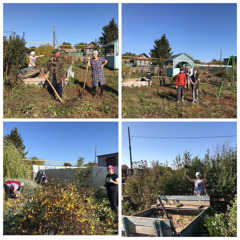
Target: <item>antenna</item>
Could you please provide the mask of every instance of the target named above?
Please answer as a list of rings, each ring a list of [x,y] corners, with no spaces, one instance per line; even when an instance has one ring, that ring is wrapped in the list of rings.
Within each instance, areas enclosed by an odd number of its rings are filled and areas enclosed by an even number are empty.
[[[222,61],[222,50],[221,48],[220,57],[220,61]]]

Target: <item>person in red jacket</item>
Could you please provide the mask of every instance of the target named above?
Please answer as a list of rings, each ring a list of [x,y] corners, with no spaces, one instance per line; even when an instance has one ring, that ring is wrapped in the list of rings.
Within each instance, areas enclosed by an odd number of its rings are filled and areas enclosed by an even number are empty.
[[[184,69],[182,68],[180,68],[180,72],[177,76],[176,80],[177,96],[177,102],[179,102],[181,98],[182,102],[184,102],[184,90],[186,86],[186,74],[184,73],[183,72]]]
[[[23,190],[24,182],[21,181],[21,182],[10,180],[9,180],[4,183],[5,191],[5,201],[8,201],[8,198],[9,196],[14,198],[18,198],[19,194],[18,192]]]

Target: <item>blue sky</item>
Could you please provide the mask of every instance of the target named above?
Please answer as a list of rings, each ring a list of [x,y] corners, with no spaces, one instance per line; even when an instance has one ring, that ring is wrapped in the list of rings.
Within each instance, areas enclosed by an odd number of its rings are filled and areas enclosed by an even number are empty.
[[[63,161],[77,161],[79,157],[84,157],[85,162],[93,162],[95,158],[95,146],[97,146],[97,155],[118,152],[118,123],[116,122],[63,122],[4,122],[4,135],[9,133],[16,126],[21,135],[28,152],[27,157],[31,157],[36,156],[40,159],[46,160]],[[47,163],[51,165],[63,165],[60,163]]]
[[[230,54],[237,55],[237,9],[236,4],[123,4],[122,11],[123,16],[122,33],[122,52],[132,52],[138,54],[145,52],[147,55],[153,47],[154,40],[160,39],[164,33],[169,41],[174,54],[185,52],[202,61],[211,61],[213,58],[220,59],[220,52],[222,48],[222,58],[228,58]]]
[[[72,44],[76,44],[80,42],[84,42],[88,43],[97,39],[102,35],[102,28],[109,23],[113,17],[118,24],[118,4],[4,4],[4,15],[3,19],[4,23],[3,27],[5,31],[12,31],[21,36],[25,31],[25,38],[27,42],[52,42],[53,38],[53,25],[55,24],[56,35],[58,43],[69,42]],[[11,33],[3,33],[7,35]]]
[[[126,164],[130,167],[128,137],[128,125],[130,128],[131,136],[140,136],[175,137],[194,137],[217,136],[223,136],[236,135],[236,122],[124,122],[122,128],[123,135],[122,136],[122,164]],[[201,139],[194,139],[170,140],[138,138],[132,137],[132,153],[133,161],[147,160],[149,164],[153,160],[158,160],[163,163],[167,161],[171,165],[176,156],[180,154],[182,157],[185,151],[191,152],[192,157],[198,156],[202,158],[209,148],[212,153],[216,147],[227,143],[231,146],[236,147],[237,138]]]

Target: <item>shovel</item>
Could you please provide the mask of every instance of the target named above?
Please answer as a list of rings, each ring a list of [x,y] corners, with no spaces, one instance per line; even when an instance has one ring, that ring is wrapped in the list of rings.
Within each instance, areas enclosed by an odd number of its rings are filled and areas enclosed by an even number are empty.
[[[170,225],[172,230],[174,234],[174,236],[177,236],[177,233],[175,227],[174,227],[170,218],[161,200],[161,197],[158,197],[160,204],[163,210],[164,216],[170,221]]]
[[[55,89],[52,84],[49,80],[46,74],[42,71],[44,76],[45,77],[49,84],[52,88],[57,97],[61,103],[65,103],[64,102],[61,97],[60,97]]]
[[[88,60],[86,72],[84,83],[83,90],[80,94],[80,98],[83,98],[81,97],[85,96],[85,89],[87,78],[88,69],[89,67],[88,68],[89,61],[90,60]]]

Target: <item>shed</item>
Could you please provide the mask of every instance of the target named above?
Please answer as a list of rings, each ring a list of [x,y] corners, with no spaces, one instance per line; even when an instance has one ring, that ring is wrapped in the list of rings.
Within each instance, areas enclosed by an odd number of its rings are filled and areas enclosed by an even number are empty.
[[[110,165],[114,166],[118,166],[118,152],[114,153],[101,155],[96,156],[98,157],[98,166],[102,166],[106,167]]]
[[[193,71],[194,65],[194,61],[193,57],[192,57],[185,53],[181,53],[172,56],[165,60],[164,59],[165,64],[169,64],[169,63],[173,66],[171,67],[167,67],[167,75],[168,77],[172,77],[176,75],[180,72],[180,67],[184,67],[187,63],[192,73]]]
[[[115,69],[113,70],[119,69],[119,40],[117,39],[107,44],[102,46],[105,50],[104,54],[105,58],[108,62],[105,66],[111,69]]]
[[[149,58],[147,54],[143,53],[142,53],[138,55],[137,56],[132,58],[131,61],[132,63],[133,61],[133,66],[136,67],[138,66],[143,67],[149,67],[149,66],[151,63],[151,58]]]
[[[223,61],[224,61],[224,65],[227,65],[229,58],[224,58]],[[232,57],[234,58],[234,64],[237,64],[237,56]],[[232,60],[231,58],[229,65],[232,65]]]

